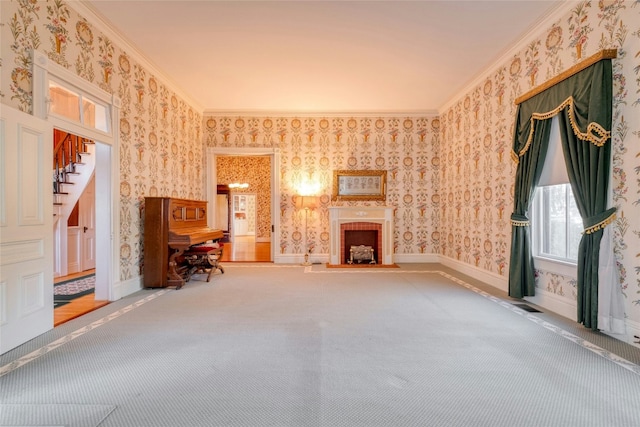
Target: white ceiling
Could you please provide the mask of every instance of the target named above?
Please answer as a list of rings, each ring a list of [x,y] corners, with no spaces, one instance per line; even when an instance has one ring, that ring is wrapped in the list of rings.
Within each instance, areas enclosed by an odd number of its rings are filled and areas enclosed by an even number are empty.
[[[562,1],[482,1],[266,1],[86,0],[85,3],[177,85],[180,90],[207,111],[236,112],[430,112],[438,110],[562,3]]]

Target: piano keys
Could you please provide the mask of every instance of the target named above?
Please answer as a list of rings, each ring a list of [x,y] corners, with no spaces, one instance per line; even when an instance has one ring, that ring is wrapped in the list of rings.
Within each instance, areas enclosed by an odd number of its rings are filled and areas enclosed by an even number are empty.
[[[161,197],[146,197],[144,209],[144,263],[143,272],[144,286],[148,288],[167,287],[175,286],[178,290],[184,285],[185,279],[180,273],[180,266],[178,262],[181,256],[189,247],[209,241],[217,241],[223,237],[223,231],[207,227],[206,201]]]

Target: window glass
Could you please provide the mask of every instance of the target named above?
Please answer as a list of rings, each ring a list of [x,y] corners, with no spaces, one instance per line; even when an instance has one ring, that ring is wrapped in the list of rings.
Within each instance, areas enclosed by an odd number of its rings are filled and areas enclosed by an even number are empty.
[[[106,132],[108,132],[108,125],[107,127],[108,119],[107,109],[105,106],[92,101],[86,98],[83,98],[83,123],[88,126],[94,127],[96,129]]]
[[[51,80],[49,84],[50,112],[79,122],[80,120],[80,95],[66,88],[61,86]]]
[[[534,234],[539,240],[536,245],[539,255],[573,263],[577,262],[578,248],[583,229],[582,220],[579,213],[569,184],[561,184],[559,185],[545,186],[538,189],[534,203],[539,213],[538,219],[533,226],[538,229]]]

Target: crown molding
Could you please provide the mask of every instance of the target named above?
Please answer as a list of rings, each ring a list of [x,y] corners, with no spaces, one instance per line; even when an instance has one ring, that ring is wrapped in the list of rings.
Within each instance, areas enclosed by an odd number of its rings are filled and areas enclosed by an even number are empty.
[[[204,108],[200,103],[194,100],[191,96],[187,95],[173,79],[167,75],[156,65],[124,35],[109,21],[96,10],[90,3],[85,0],[68,0],[67,4],[72,8],[80,15],[88,20],[96,28],[135,59],[140,64],[154,75],[168,84],[174,92],[198,112],[202,112]]]
[[[525,31],[522,36],[518,39],[509,47],[495,57],[484,70],[462,87],[460,91],[438,109],[439,114],[442,114],[475,88],[482,84],[486,78],[494,73],[498,68],[504,64],[514,55],[524,49],[531,40],[541,36],[547,28],[547,23],[561,18],[567,13],[577,4],[574,0],[562,0],[559,4],[552,8],[542,16]]]
[[[305,117],[343,117],[347,118],[366,117],[397,117],[401,118],[408,117],[433,117],[438,116],[438,111],[434,110],[412,111],[287,111],[265,110],[220,110],[208,109],[203,111],[203,116],[210,117]]]

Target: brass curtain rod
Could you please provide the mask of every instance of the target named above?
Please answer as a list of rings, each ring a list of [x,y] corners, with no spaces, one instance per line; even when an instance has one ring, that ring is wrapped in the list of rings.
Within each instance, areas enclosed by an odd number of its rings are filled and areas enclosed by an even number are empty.
[[[599,61],[606,59],[612,59],[617,57],[617,49],[604,49],[576,64],[555,77],[552,78],[515,99],[515,104],[518,105],[525,101],[559,83],[574,75]]]

